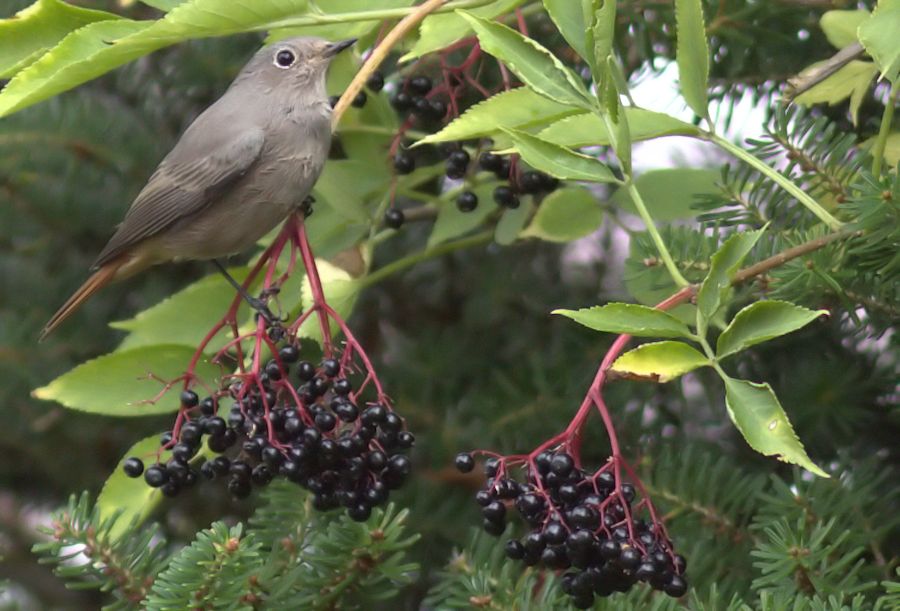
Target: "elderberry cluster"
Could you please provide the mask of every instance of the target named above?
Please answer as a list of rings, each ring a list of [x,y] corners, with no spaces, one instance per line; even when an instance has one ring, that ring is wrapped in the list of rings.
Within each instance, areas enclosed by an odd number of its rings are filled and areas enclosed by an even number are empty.
[[[616,592],[625,592],[641,581],[676,598],[686,594],[687,584],[683,576],[686,566],[685,558],[674,553],[671,543],[661,525],[634,518],[636,489],[629,483],[617,482],[614,472],[605,468],[590,474],[576,467],[573,457],[564,452],[543,452],[526,466],[526,482],[520,482],[510,478],[503,460],[491,459],[485,463],[486,485],[475,496],[482,508],[483,528],[491,535],[498,536],[504,532],[509,508],[514,508],[530,527],[530,532],[521,539],[511,539],[506,546],[506,556],[530,566],[541,564],[548,569],[562,572],[562,586],[577,608],[590,608],[596,596],[607,597]],[[456,459],[456,467],[463,472],[471,471],[475,464],[471,454],[460,454]]]
[[[479,157],[479,165],[482,170],[494,173],[499,180],[508,181],[508,183],[497,186],[493,193],[493,199],[499,206],[512,209],[518,208],[520,204],[519,194],[531,194],[548,193],[557,189],[559,185],[559,180],[542,172],[530,170],[519,173],[512,173],[512,165],[509,158],[486,152]]]
[[[425,122],[438,122],[445,118],[447,111],[447,105],[442,101],[428,97],[433,89],[432,79],[422,74],[404,79],[399,90],[391,99],[391,106],[400,113],[410,113],[419,120]]]
[[[124,461],[125,474],[135,478],[143,473],[146,484],[159,489],[167,496],[175,496],[202,478],[223,481],[234,498],[246,498],[254,488],[266,486],[276,477],[282,477],[313,492],[313,505],[322,511],[343,506],[352,519],[362,521],[368,518],[372,508],[387,501],[390,490],[401,487],[411,471],[411,461],[403,452],[412,447],[415,437],[404,429],[404,421],[384,402],[364,402],[357,397],[349,373],[339,360],[328,357],[317,366],[299,358],[299,349],[290,343],[279,350],[278,359],[269,360],[260,376],[233,383],[221,397],[200,398],[190,389],[181,394],[182,409],[191,418],[179,428],[177,440],[168,432],[160,439],[163,448],[172,450],[168,462],[154,464],[144,470],[143,462],[135,456]],[[219,456],[201,462],[195,459],[205,439],[208,449]],[[219,406],[227,396],[235,400],[226,417],[219,414]]]

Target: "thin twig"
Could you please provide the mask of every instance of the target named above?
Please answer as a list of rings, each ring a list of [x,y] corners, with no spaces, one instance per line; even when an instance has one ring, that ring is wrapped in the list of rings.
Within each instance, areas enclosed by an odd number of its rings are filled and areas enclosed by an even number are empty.
[[[429,14],[438,9],[448,1],[446,0],[427,0],[414,11],[403,18],[397,24],[384,38],[372,52],[350,83],[333,109],[332,118],[332,130],[335,130],[343,114],[356,96],[362,89],[368,79],[387,57],[390,52],[405,35],[415,27]]]

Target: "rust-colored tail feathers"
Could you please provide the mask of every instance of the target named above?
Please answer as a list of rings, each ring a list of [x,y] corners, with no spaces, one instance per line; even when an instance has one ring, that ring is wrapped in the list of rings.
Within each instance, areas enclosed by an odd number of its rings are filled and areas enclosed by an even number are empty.
[[[111,282],[127,259],[126,257],[118,257],[102,266],[87,279],[82,285],[59,309],[46,324],[40,334],[39,341],[42,341],[76,310],[96,292]]]

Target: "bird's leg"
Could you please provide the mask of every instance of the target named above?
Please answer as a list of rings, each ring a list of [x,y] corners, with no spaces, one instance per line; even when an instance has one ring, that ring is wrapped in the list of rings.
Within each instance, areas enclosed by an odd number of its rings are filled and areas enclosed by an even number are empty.
[[[264,301],[251,296],[242,285],[233,278],[219,260],[213,259],[213,263],[226,279],[235,289],[251,308],[257,312],[270,326],[275,326],[280,324],[279,319],[274,316]]]

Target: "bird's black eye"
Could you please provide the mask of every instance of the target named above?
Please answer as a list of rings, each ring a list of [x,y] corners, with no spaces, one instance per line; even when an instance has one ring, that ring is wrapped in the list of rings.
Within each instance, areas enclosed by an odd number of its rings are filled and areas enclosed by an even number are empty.
[[[285,49],[278,51],[275,57],[275,63],[277,67],[283,68],[287,68],[293,65],[296,60],[295,54],[292,51]]]

